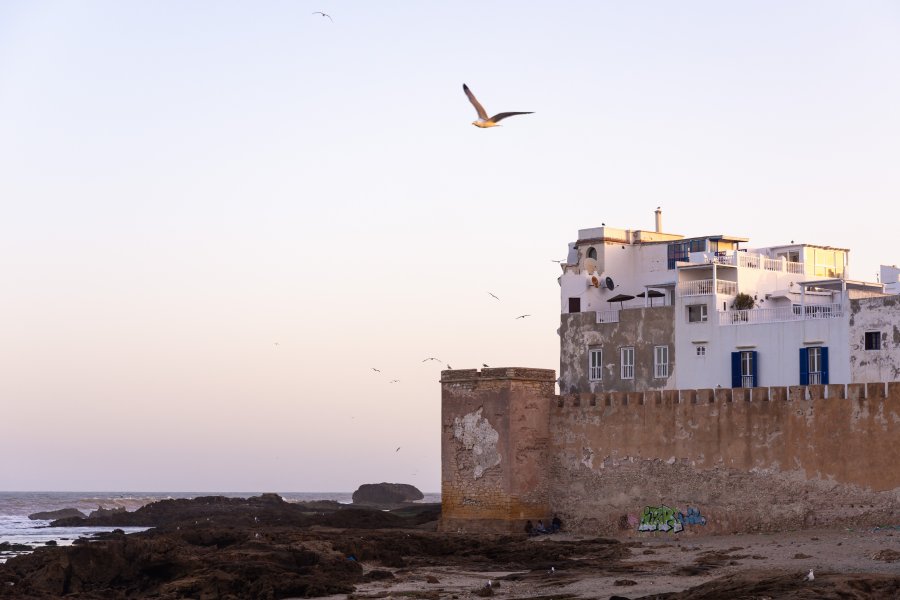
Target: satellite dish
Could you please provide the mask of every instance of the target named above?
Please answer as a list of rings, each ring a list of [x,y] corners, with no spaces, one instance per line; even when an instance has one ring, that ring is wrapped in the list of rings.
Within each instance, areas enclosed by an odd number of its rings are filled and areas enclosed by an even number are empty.
[[[592,285],[596,288],[600,288],[600,279],[596,276],[592,276],[590,282],[591,280],[591,285]]]
[[[614,289],[614,283],[612,278],[608,276],[607,276],[604,281],[606,289]]]

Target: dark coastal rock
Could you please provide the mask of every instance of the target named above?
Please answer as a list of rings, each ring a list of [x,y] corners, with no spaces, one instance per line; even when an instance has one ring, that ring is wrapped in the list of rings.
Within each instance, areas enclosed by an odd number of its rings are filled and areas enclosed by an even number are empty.
[[[88,518],[96,518],[119,514],[126,512],[125,507],[118,507],[110,509],[103,508],[102,506],[99,506],[97,510],[91,512],[88,516]]]
[[[17,543],[4,542],[0,542],[0,552],[15,552],[28,551],[33,549],[30,545]]]
[[[66,518],[84,518],[87,516],[76,508],[65,508],[57,510],[38,512],[29,515],[28,518],[32,520],[54,520]]]
[[[422,492],[413,486],[408,484],[388,483],[385,482],[376,484],[363,484],[352,495],[353,504],[385,505],[412,502],[425,498]]]
[[[189,500],[164,500],[131,512],[105,513],[78,521],[78,525],[94,525],[118,519],[155,527],[143,532],[127,535],[120,529],[77,539],[71,546],[39,547],[30,554],[13,557],[0,566],[0,597],[43,599],[63,597],[84,600],[113,598],[130,599],[153,597],[169,600],[178,598],[265,599],[351,594],[356,584],[365,581],[362,566],[356,556],[372,557],[384,564],[404,564],[401,554],[415,551],[424,541],[400,532],[437,521],[440,505],[411,505],[395,513],[373,509],[351,508],[335,503],[310,505],[286,502],[275,494],[245,499],[206,497]],[[395,533],[384,539],[370,527]],[[328,533],[310,532],[313,525],[323,526]],[[374,532],[360,537],[359,528]],[[388,577],[381,572],[369,578]]]

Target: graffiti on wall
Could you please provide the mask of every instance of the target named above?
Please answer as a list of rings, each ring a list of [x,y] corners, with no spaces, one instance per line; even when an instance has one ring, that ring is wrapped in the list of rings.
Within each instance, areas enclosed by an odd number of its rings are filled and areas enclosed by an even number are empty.
[[[699,509],[690,506],[687,510],[686,514],[678,513],[677,517],[682,524],[687,525],[706,525],[706,518],[701,515]]]
[[[706,518],[701,515],[699,509],[691,507],[684,512],[663,505],[656,507],[647,506],[642,510],[637,531],[659,531],[677,533],[681,532],[685,525],[706,525]]]

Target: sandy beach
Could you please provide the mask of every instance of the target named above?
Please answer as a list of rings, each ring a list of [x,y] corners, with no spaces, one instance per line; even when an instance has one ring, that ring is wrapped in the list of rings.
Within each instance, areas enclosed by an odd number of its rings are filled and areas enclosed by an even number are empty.
[[[454,600],[490,596],[539,600],[641,598],[655,600],[737,598],[879,599],[900,597],[900,527],[794,531],[781,533],[712,536],[689,533],[636,533],[624,540],[562,532],[550,535],[445,533],[437,530],[441,505],[429,504],[360,508],[331,502],[287,503],[275,494],[245,499],[213,497],[155,502],[133,512],[114,512],[83,520],[58,520],[60,526],[144,526],[152,529],[127,535],[121,531],[81,538],[68,547],[41,547],[0,565],[0,598],[44,599],[64,597],[81,600],[156,598],[161,599],[278,600],[288,598],[418,598]]]
[[[900,528],[869,530],[800,531],[770,534],[677,537],[660,535],[623,542],[628,554],[620,560],[604,561],[588,554],[557,561],[548,556],[548,568],[516,571],[462,569],[452,564],[393,571],[394,578],[360,585],[349,598],[483,598],[487,581],[491,582],[491,596],[511,598],[651,598],[692,590],[691,598],[820,598],[833,597],[868,598],[897,597],[871,584],[883,575],[893,580],[893,590],[900,590]],[[521,544],[587,543],[592,537],[561,533],[556,535],[521,539]],[[814,581],[805,580],[810,569],[814,571]],[[367,569],[380,569],[378,565],[366,565]],[[698,589],[706,583],[708,590]]]

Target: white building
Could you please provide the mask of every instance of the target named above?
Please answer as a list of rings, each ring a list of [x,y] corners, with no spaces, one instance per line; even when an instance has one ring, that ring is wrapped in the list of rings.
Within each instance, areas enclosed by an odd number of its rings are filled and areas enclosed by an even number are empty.
[[[561,288],[561,320],[560,391],[570,392],[626,391],[656,389],[777,386],[894,380],[900,375],[900,308],[895,297],[886,295],[883,284],[850,280],[848,249],[796,242],[763,248],[745,248],[748,238],[720,234],[687,238],[661,231],[661,212],[657,208],[655,232],[604,227],[580,230],[577,241],[571,244],[559,283]],[[899,288],[900,270],[882,266],[882,279]],[[871,329],[857,330],[865,320],[871,321]]]

